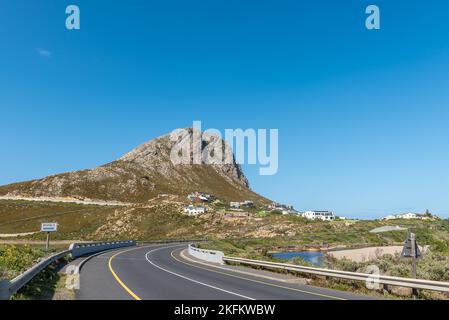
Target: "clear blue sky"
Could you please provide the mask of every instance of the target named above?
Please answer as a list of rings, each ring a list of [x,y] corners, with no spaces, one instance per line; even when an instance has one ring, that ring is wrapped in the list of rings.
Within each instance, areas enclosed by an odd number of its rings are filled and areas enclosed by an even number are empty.
[[[259,176],[257,167],[244,166],[253,189],[275,200],[295,205],[299,209],[330,209],[341,215],[364,218],[408,211],[423,211],[427,208],[447,218],[449,210],[449,1],[362,0],[308,1],[219,0],[115,1],[85,0],[59,1],[0,0],[0,147],[0,184],[42,177],[50,174],[92,167],[112,161],[141,143],[180,127],[190,126],[193,120],[201,120],[205,128],[278,128],[280,137],[279,173],[270,177]],[[382,30],[369,32],[364,26],[366,6],[373,3],[380,6]],[[81,31],[65,30],[65,6],[76,3],[81,8]]]

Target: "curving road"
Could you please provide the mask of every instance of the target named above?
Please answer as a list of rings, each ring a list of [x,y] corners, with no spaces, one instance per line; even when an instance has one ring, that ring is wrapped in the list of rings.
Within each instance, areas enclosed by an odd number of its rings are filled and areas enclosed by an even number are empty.
[[[122,249],[93,256],[83,264],[80,275],[80,290],[77,290],[76,298],[82,300],[231,300],[311,300],[324,299],[328,300],[367,299],[367,297],[344,292],[282,281],[276,278],[257,275],[256,271],[243,272],[239,270],[204,264],[190,259],[182,252],[187,248],[186,244],[142,246]]]

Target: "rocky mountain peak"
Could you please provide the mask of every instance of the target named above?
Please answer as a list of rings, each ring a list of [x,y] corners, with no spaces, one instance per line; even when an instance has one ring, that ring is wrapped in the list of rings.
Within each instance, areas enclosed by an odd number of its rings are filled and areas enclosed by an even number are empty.
[[[175,164],[170,157],[172,149],[177,143],[168,135],[164,135],[139,146],[117,160],[97,168],[59,174],[46,177],[42,179],[18,183],[0,187],[0,196],[37,197],[64,197],[80,199],[94,199],[111,201],[134,202],[144,202],[163,193],[185,197],[189,192],[199,191],[211,193],[226,201],[255,200],[266,200],[250,190],[248,181],[239,165],[235,161],[231,152],[231,161],[226,164]],[[201,153],[205,150],[212,141],[210,137],[201,143]],[[194,129],[186,129],[185,138],[193,138]]]
[[[149,141],[137,147],[119,159],[119,161],[131,162],[139,165],[149,170],[158,172],[169,177],[171,170],[180,169],[181,165],[184,169],[189,167],[189,165],[183,164],[174,164],[171,158],[172,150],[178,142],[169,134]],[[236,163],[231,151],[230,163],[209,165],[201,158],[201,165],[207,165],[213,168],[218,173],[249,189],[249,183],[242,170],[240,165]],[[199,136],[203,135],[206,139],[199,141],[201,145],[201,155],[205,150],[211,141],[217,141],[219,138],[224,148],[229,148],[229,146],[224,140],[217,136],[212,135],[199,132],[195,129],[191,128],[185,128],[184,131],[188,135],[183,136],[183,140],[190,144],[190,165],[194,167],[193,140]],[[197,133],[197,137],[193,136]]]

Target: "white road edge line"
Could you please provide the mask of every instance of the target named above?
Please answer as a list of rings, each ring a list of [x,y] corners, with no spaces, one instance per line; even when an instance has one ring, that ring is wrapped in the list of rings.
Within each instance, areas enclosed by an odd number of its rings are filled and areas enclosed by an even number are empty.
[[[146,260],[152,265],[157,268],[163,271],[171,274],[184,279],[204,286],[220,291],[233,295],[249,300],[256,300],[256,299],[246,296],[214,286],[195,280],[176,273],[159,266],[154,263],[150,260],[148,256],[152,253],[163,249],[174,248],[178,246],[172,246],[170,247],[164,247],[152,250],[146,253],[145,256]]]

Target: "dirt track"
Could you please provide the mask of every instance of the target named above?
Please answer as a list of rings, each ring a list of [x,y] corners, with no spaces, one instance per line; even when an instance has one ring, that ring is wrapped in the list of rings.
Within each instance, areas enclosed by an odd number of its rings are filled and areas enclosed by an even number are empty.
[[[2,244],[23,245],[27,244],[30,245],[45,245],[46,241],[32,240],[0,240],[0,245]],[[73,243],[82,243],[87,241],[71,240],[57,240],[55,241],[51,241],[50,244],[53,245],[69,245]]]

